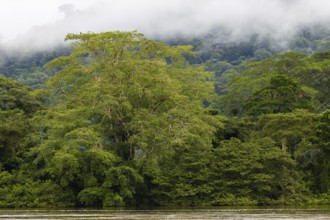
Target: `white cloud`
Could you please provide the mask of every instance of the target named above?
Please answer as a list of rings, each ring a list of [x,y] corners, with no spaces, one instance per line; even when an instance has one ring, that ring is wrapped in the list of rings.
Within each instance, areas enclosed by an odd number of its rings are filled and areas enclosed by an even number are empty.
[[[90,31],[95,32],[121,30],[136,30],[152,37],[170,37],[178,34],[189,35],[201,34],[215,28],[230,31],[232,39],[239,39],[252,33],[269,34],[279,39],[288,36],[295,31],[297,27],[317,23],[330,22],[330,1],[326,0],[102,0],[96,1],[88,0],[0,0],[0,25],[4,27],[0,32],[6,39],[13,39],[18,32],[20,36],[7,44],[26,45],[37,47],[49,47],[55,43],[62,42],[67,33],[76,33]],[[71,5],[75,7],[65,7]],[[58,8],[63,5],[61,10]]]
[[[46,25],[50,23],[64,19],[64,13],[61,13],[59,9],[60,5],[69,4],[75,5],[76,8],[81,9],[85,9],[94,3],[96,1],[88,0],[0,0],[0,34],[4,37],[3,41],[13,39],[19,35],[22,35],[33,27],[35,26]]]

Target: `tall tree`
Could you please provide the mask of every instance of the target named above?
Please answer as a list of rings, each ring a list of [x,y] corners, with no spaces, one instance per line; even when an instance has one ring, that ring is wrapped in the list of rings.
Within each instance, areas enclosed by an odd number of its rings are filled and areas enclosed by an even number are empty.
[[[132,163],[137,165],[141,170],[148,172],[147,166],[154,165],[154,169],[161,168],[161,161],[170,159],[177,149],[186,148],[207,149],[211,147],[213,134],[221,123],[220,117],[210,115],[203,107],[203,101],[213,95],[213,87],[209,79],[212,75],[200,66],[188,64],[183,55],[191,53],[191,47],[185,46],[169,47],[162,43],[152,41],[135,32],[111,32],[98,34],[69,34],[66,39],[73,40],[74,49],[69,56],[59,58],[51,62],[48,66],[59,68],[58,72],[48,83],[50,98],[54,106],[51,110],[42,112],[35,117],[37,147],[31,150],[30,156],[36,166],[36,174],[40,178],[50,178],[58,184],[76,194],[80,202],[89,205],[121,205],[130,200],[138,184],[133,183],[141,183],[141,178],[134,169],[130,169]],[[113,184],[116,177],[123,180]]]

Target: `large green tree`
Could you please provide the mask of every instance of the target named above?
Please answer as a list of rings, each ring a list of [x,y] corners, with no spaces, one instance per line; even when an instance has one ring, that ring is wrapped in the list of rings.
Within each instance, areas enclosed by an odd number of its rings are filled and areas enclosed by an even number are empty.
[[[58,68],[58,72],[48,83],[49,100],[55,107],[39,113],[34,119],[36,131],[32,138],[36,146],[29,152],[29,158],[34,161],[34,175],[40,179],[50,179],[56,184],[76,195],[81,204],[102,206],[122,205],[129,202],[135,193],[135,189],[142,181],[140,173],[153,178],[155,170],[162,169],[162,161],[171,159],[178,149],[210,149],[213,135],[217,127],[221,126],[221,118],[210,114],[203,107],[203,101],[213,95],[213,85],[209,80],[212,75],[200,66],[188,64],[184,58],[184,54],[191,54],[191,48],[186,46],[169,47],[162,43],[152,41],[135,32],[110,32],[106,33],[69,34],[66,39],[75,41],[72,53],[68,56],[55,59],[48,66]],[[141,171],[137,174],[135,167]]]

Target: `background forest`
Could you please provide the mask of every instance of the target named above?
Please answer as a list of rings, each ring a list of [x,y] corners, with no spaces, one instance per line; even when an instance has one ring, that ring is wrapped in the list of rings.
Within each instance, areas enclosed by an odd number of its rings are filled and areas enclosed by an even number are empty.
[[[150,40],[135,32],[121,32],[70,34],[65,38],[73,44],[39,52],[10,53],[1,49],[0,86],[0,207],[60,207],[67,206],[109,207],[113,206],[232,205],[330,204],[330,98],[330,32],[321,26],[304,27],[289,41],[280,44],[269,36],[251,35],[248,41],[220,42],[217,30],[194,38],[174,37],[162,42]]]

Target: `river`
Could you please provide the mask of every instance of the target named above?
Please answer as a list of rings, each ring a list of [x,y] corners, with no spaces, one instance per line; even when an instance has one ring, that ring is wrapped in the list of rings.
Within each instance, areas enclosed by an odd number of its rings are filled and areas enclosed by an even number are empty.
[[[191,219],[195,220],[200,219],[206,220],[211,219],[224,219],[241,220],[264,219],[269,219],[273,220],[280,219],[309,219],[313,220],[324,219],[330,219],[330,207],[298,208],[227,208],[214,208],[192,209],[170,209],[148,210],[136,210],[114,209],[99,210],[79,209],[75,210],[71,209],[54,210],[38,209],[31,209],[27,210],[19,209],[0,209],[0,219],[20,219],[18,220],[27,219],[74,219],[99,219],[122,220],[147,220],[170,219],[186,220]]]

